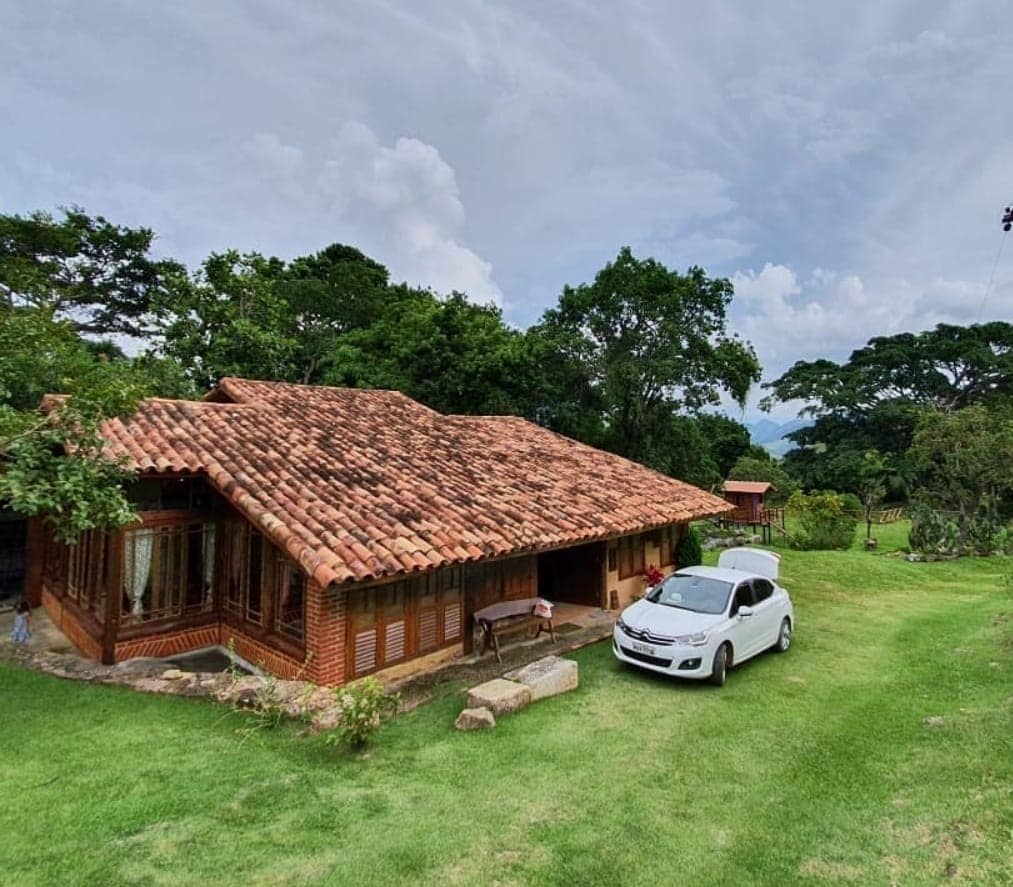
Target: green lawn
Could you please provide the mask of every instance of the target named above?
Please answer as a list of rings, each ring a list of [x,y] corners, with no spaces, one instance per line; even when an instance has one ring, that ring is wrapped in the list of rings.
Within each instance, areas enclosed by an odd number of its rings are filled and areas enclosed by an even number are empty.
[[[149,697],[118,689],[68,683],[0,665],[0,882],[7,884],[387,884],[403,881],[430,884],[708,884],[1013,882],[1013,603],[998,559],[919,564],[857,550],[841,553],[783,552],[783,579],[796,601],[796,642],[787,656],[766,655],[731,673],[725,689],[667,681],[618,666],[605,643],[580,651],[581,689],[507,718],[491,733],[458,734],[451,728],[461,697],[448,695],[389,723],[365,757],[344,756],[287,728],[240,742],[237,717],[205,702]],[[880,529],[881,544],[903,544],[904,526]],[[929,715],[943,718],[941,727],[923,725]]]

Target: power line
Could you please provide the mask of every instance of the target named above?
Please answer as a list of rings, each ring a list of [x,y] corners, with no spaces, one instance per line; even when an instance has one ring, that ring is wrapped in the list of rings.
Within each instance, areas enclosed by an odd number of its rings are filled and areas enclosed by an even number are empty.
[[[980,322],[983,308],[989,294],[991,290],[997,268],[1007,239],[1006,235],[1013,229],[1013,206],[1006,206],[1001,220],[1002,230],[1000,237],[999,245],[991,271],[977,311],[976,322]]]

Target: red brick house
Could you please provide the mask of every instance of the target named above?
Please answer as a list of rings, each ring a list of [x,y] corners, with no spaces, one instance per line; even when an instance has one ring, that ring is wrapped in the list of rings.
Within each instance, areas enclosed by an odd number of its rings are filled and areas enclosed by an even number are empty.
[[[57,542],[38,518],[29,525],[27,590],[84,653],[108,663],[232,643],[239,655],[285,677],[298,673],[318,683],[337,684],[394,666],[424,667],[471,648],[471,613],[492,602],[541,595],[553,600],[606,608],[642,589],[640,575],[649,562],[669,567],[681,527],[689,521],[728,510],[724,500],[622,458],[573,441],[518,418],[443,416],[396,392],[301,386],[226,378],[201,402],[147,399],[132,417],[103,425],[111,457],[122,458],[137,475],[131,495],[142,521],[115,533],[88,532],[72,547]]]

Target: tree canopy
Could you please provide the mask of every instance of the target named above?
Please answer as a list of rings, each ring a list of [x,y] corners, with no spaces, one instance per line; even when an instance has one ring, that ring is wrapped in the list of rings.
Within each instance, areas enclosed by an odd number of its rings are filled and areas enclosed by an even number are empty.
[[[1013,324],[997,322],[959,326],[940,324],[933,330],[874,338],[864,347],[853,352],[847,362],[840,364],[827,360],[798,362],[778,379],[763,386],[771,391],[766,404],[800,399],[807,402],[802,413],[815,416],[867,414],[884,403],[909,405],[951,411],[973,404],[1008,398],[1013,394]]]
[[[0,215],[0,288],[5,352],[0,367],[0,502],[26,513],[53,513],[61,534],[130,518],[117,467],[101,461],[97,430],[103,418],[129,410],[142,395],[193,396],[229,374],[278,381],[393,388],[445,413],[519,415],[593,445],[601,446],[706,487],[716,484],[749,447],[748,431],[734,420],[700,410],[717,405],[724,393],[741,402],[760,373],[754,350],[726,330],[732,284],[694,267],[683,274],[624,249],[588,283],[565,287],[557,303],[527,330],[513,328],[495,305],[474,304],[465,293],[442,294],[392,281],[383,264],[340,242],[292,260],[228,249],[210,254],[191,274],[179,262],[154,256],[152,230],[118,225],[74,207],[59,214]],[[58,410],[42,415],[37,406],[45,393],[68,394]],[[114,345],[109,336],[130,336]]]
[[[187,278],[184,266],[173,260],[155,258],[151,253],[154,237],[152,230],[115,225],[100,216],[91,217],[78,207],[64,209],[60,220],[43,211],[26,215],[0,214],[0,291],[10,306],[48,307],[58,316],[71,320],[78,331],[101,335],[118,333],[138,337],[150,335],[153,331],[152,302],[163,299]]]
[[[953,412],[975,404],[997,404],[1007,401],[1013,393],[1013,325],[997,322],[966,326],[940,325],[932,330],[875,338],[841,364],[826,360],[799,362],[773,382],[764,385],[769,391],[764,406],[800,399],[806,402],[802,412],[815,417],[815,423],[788,435],[799,447],[785,455],[785,466],[806,488],[829,488],[858,493],[861,489],[864,454],[873,450],[898,464],[911,445],[920,417],[925,410]],[[890,482],[887,492],[898,492],[897,482]]]
[[[662,468],[667,458],[673,417],[681,411],[693,411],[718,404],[723,391],[742,404],[752,384],[759,380],[760,368],[753,348],[727,331],[727,308],[734,292],[729,280],[707,277],[703,270],[694,266],[684,274],[670,270],[654,259],[637,259],[626,246],[615,259],[597,273],[592,283],[565,287],[556,307],[546,311],[540,327],[563,351],[564,356],[585,372],[602,415],[604,445],[618,453]]]
[[[0,502],[25,515],[45,514],[59,536],[72,539],[80,530],[118,526],[131,519],[133,513],[121,489],[124,477],[119,467],[102,456],[103,443],[97,431],[103,418],[131,413],[139,399],[159,390],[152,380],[160,373],[151,362],[146,370],[121,357],[112,358],[82,341],[69,322],[54,319],[50,308],[0,306]],[[38,410],[40,399],[49,392],[65,395],[46,412]]]

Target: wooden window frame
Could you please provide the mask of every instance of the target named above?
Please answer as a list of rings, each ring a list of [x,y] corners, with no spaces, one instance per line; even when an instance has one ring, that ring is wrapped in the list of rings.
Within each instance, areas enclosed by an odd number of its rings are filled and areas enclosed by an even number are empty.
[[[117,578],[116,591],[119,601],[119,624],[128,636],[132,631],[153,626],[192,621],[204,622],[217,611],[217,603],[214,591],[218,572],[217,548],[210,596],[204,582],[206,571],[203,549],[206,529],[209,525],[215,527],[216,544],[220,532],[217,521],[208,513],[181,511],[143,512],[141,525],[126,529],[121,537],[123,569]],[[147,609],[140,614],[134,614],[127,586],[126,564],[129,560],[127,552],[137,532],[154,531],[151,571],[165,569],[170,581],[165,582],[161,594],[169,596],[170,604]],[[175,566],[156,561],[156,556],[162,554],[157,548],[164,540],[170,547],[178,540],[180,546],[178,562]],[[192,559],[194,545],[201,548],[196,567],[198,588],[191,587],[191,570],[195,569]],[[178,582],[175,590],[170,586]]]
[[[674,525],[670,525],[661,529],[660,533],[659,552],[659,567],[665,567],[674,566],[675,562],[675,549],[678,537],[678,528]]]
[[[100,530],[81,531],[74,544],[63,543],[57,539],[51,529],[47,529],[44,551],[43,579],[50,592],[60,599],[73,605],[76,612],[89,613],[99,622],[105,621],[105,603],[109,588],[110,538],[107,532]]]
[[[619,538],[618,543],[618,576],[620,580],[627,579],[643,575],[646,569],[645,541],[643,534],[635,534]]]
[[[464,639],[464,596],[463,573],[461,567],[451,567],[350,592],[351,603],[347,611],[346,668],[349,679],[356,679],[462,643]],[[388,653],[388,643],[397,636],[391,629],[404,622],[402,655],[393,657]],[[372,667],[358,668],[358,653],[368,649],[365,635],[372,635]],[[405,594],[403,602],[395,613],[388,612],[391,593]],[[432,643],[423,643],[423,619],[432,619]],[[356,617],[363,612],[370,612],[369,623]],[[363,604],[371,601],[372,609],[364,611]]]
[[[305,654],[308,582],[297,564],[247,521],[239,516],[225,522],[220,544],[221,555],[218,563],[221,567],[222,620],[237,631],[289,654],[301,657]],[[298,623],[283,621],[282,603],[284,586],[297,580],[302,599]],[[255,572],[259,584],[260,606],[258,619],[251,618],[250,599],[250,579]],[[256,563],[251,561],[251,542],[256,537],[259,556]]]
[[[274,573],[271,585],[272,597],[276,602],[273,623],[274,632],[300,644],[305,642],[307,583],[306,577],[295,562],[281,554],[278,550],[272,547],[274,562]],[[298,620],[292,621],[285,619],[285,606],[294,588],[298,588],[300,602]]]

